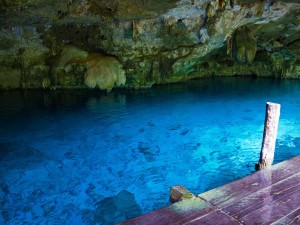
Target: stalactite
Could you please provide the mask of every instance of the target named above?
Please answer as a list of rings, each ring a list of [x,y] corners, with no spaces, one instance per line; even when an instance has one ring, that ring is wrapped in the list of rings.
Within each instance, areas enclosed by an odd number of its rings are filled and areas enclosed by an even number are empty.
[[[20,48],[18,51],[18,55],[20,66],[20,82],[21,88],[22,88],[26,89],[27,87],[27,80],[25,68],[25,60],[24,58],[25,48]]]
[[[24,42],[25,42],[23,38],[22,39],[23,33],[23,27],[19,25],[17,26],[12,27],[12,31],[15,37],[18,41],[19,47],[17,55],[17,59],[19,63],[20,67],[20,87],[26,89],[27,87],[27,81],[25,60],[24,54],[26,50]]]
[[[230,4],[231,8],[233,8],[235,4],[235,1],[234,0],[230,0]]]
[[[256,54],[257,46],[256,40],[253,35],[249,27],[245,26],[239,28],[234,32],[232,40],[232,54],[237,61],[242,63],[249,62],[247,63],[252,63],[254,59]]]
[[[171,29],[173,25],[177,22],[177,19],[175,17],[171,16],[167,18],[165,18],[163,22],[164,22],[164,26],[166,27],[168,35],[169,34],[171,33]]]
[[[265,3],[264,5],[264,0],[256,0],[254,3],[253,8],[252,8],[254,12],[254,14],[258,17],[262,16],[262,15],[264,11]]]
[[[227,55],[229,55],[232,59],[233,54],[232,56],[232,47],[233,49],[232,42],[232,37],[231,36],[227,39],[226,43],[227,51]]]
[[[207,18],[209,18],[213,17],[214,14],[213,9],[210,3],[207,4],[205,9],[206,9]]]
[[[225,0],[219,0],[218,4],[219,2],[219,9],[223,10],[224,8],[225,10],[226,4]]]
[[[46,77],[43,77],[41,82],[42,84],[43,89],[47,89],[51,87],[51,80],[48,76],[44,76]]]
[[[139,40],[139,39],[142,28],[139,20],[132,20],[132,37],[135,43],[136,42]]]

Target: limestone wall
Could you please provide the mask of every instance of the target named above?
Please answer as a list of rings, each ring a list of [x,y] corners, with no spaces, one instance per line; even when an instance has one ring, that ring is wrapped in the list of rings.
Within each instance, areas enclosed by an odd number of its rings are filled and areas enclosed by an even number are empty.
[[[147,88],[155,84],[183,81],[190,78],[212,76],[264,76],[280,78],[300,78],[300,4],[292,0],[279,1],[261,0],[250,1],[242,0],[172,0],[161,1],[155,0],[114,0],[110,1],[96,0],[70,0],[66,1],[54,0],[0,0],[0,89],[21,88],[80,88],[97,87],[108,91],[117,86],[129,88]],[[116,76],[101,75],[107,68],[107,58],[119,69],[107,72]],[[90,85],[86,78],[96,73],[99,85]],[[93,61],[97,61],[97,67],[90,67]]]

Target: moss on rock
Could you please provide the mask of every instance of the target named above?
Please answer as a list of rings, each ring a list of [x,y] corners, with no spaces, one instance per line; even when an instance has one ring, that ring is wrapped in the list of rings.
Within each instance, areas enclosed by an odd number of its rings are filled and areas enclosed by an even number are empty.
[[[88,52],[74,46],[66,46],[63,48],[57,63],[58,63],[58,66],[65,66],[69,63],[73,62],[77,60],[81,60],[88,57]]]
[[[296,56],[287,54],[286,52],[284,55],[284,52],[275,52],[277,53],[273,53],[270,58],[272,63],[272,67],[275,77],[280,78],[299,78],[299,71],[296,69],[295,64],[297,59]]]
[[[61,51],[60,55],[56,56],[53,63],[51,73],[52,81],[52,85],[57,86],[70,87],[80,85],[76,77],[77,68],[77,64],[80,70],[81,70],[80,64],[84,64],[86,61],[89,54],[88,52],[74,46],[64,46],[62,50]]]
[[[20,74],[19,70],[13,69],[9,67],[1,67],[0,70],[0,89],[13,89],[20,88]]]

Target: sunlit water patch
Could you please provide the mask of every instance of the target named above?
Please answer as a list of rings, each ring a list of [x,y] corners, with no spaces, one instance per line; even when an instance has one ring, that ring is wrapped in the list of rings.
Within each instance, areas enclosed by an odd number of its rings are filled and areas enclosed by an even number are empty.
[[[202,80],[139,91],[116,91],[106,95],[96,91],[30,91],[24,92],[14,91],[0,92],[0,224],[113,224],[154,210],[169,205],[169,188],[174,185],[181,184],[197,194],[235,180],[253,172],[260,153],[266,101],[273,101],[282,105],[275,159],[275,163],[288,159],[300,153],[300,82],[293,80],[279,80],[229,78],[223,79]]]

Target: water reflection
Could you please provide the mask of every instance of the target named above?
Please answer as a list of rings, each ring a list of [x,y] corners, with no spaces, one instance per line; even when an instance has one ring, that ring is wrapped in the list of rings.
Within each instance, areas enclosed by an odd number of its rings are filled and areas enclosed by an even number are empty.
[[[118,94],[110,93],[109,94],[100,96],[93,96],[88,99],[87,98],[86,104],[87,110],[92,114],[99,118],[100,117],[104,120],[114,120],[112,119],[118,120],[123,119],[126,114],[126,95],[122,94]]]

